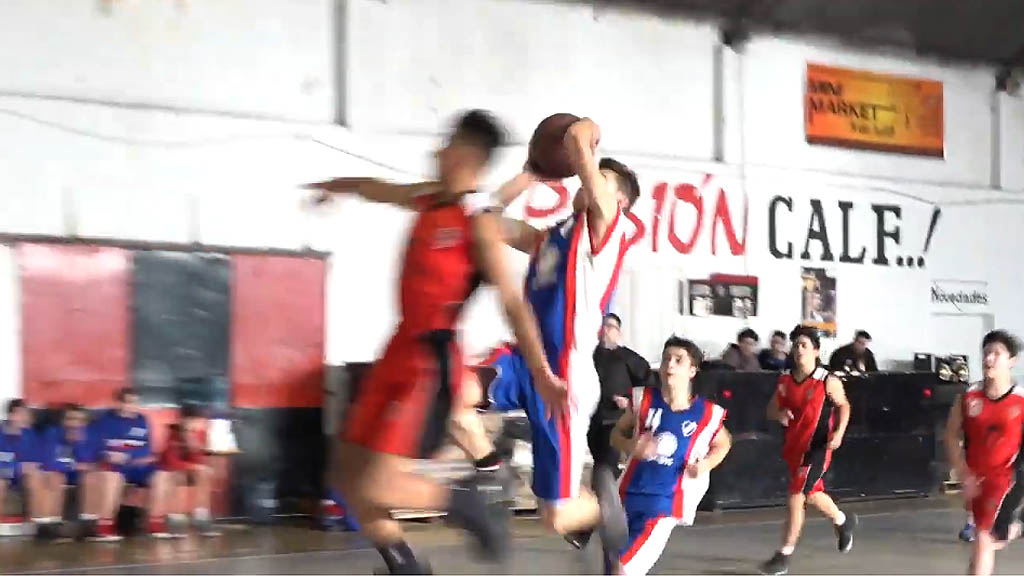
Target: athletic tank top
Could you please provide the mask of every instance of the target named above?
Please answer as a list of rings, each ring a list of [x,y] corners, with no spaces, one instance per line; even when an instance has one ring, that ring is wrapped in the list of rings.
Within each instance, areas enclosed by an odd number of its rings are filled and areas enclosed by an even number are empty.
[[[1014,384],[1004,396],[994,400],[987,396],[982,383],[975,383],[964,394],[962,401],[963,430],[967,463],[968,467],[976,474],[983,477],[1001,474],[1009,474],[1022,466],[1022,440],[1024,433],[1024,390]]]
[[[830,372],[818,365],[803,381],[796,381],[791,371],[781,374],[778,381],[776,396],[780,410],[790,410],[794,417],[784,429],[784,441],[783,452],[786,457],[798,458],[813,450],[823,450],[827,447],[828,437],[832,429],[833,405],[826,392],[826,381]]]
[[[715,436],[722,427],[726,413],[724,409],[700,396],[694,396],[691,405],[685,410],[673,411],[658,388],[642,388],[635,400],[637,425],[634,434],[653,433],[657,448],[657,455],[651,460],[641,460],[631,457],[620,483],[620,495],[629,501],[630,510],[645,510],[652,513],[682,518],[685,492],[696,490],[703,494],[707,489],[709,479],[707,473],[703,477],[691,478],[685,474],[685,467],[705,457]]]
[[[410,234],[400,277],[400,302],[402,319],[398,330],[419,334],[437,330],[454,330],[461,309],[481,280],[474,260],[470,214],[462,201],[431,205],[428,198],[423,200]]]

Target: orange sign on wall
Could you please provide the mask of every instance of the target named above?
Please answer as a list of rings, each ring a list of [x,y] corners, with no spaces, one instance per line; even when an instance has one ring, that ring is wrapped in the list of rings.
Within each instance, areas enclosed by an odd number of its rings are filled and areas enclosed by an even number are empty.
[[[941,82],[871,73],[808,63],[805,93],[805,134],[808,142],[943,157],[944,153],[944,125],[943,86]]]

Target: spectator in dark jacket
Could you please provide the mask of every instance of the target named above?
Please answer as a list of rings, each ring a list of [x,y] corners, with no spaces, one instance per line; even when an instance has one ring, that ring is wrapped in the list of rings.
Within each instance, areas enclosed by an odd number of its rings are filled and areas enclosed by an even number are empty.
[[[757,334],[754,330],[748,328],[739,332],[736,343],[730,345],[722,355],[722,359],[723,363],[733,366],[737,371],[759,371],[761,368],[756,351],[759,338]]]
[[[874,355],[868,347],[872,340],[870,334],[864,330],[857,330],[854,341],[835,350],[830,358],[829,369],[834,372],[859,373],[870,373],[879,371]]]
[[[769,348],[762,349],[758,355],[759,364],[763,370],[772,371],[783,371],[792,367],[792,362],[787,349],[787,337],[784,332],[777,330],[772,333]]]

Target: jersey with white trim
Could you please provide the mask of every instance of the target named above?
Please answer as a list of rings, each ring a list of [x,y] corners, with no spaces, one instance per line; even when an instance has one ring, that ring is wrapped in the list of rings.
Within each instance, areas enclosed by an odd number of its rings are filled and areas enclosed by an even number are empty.
[[[709,473],[692,479],[685,472],[686,465],[700,461],[708,454],[713,438],[723,426],[726,412],[723,408],[700,396],[694,396],[689,407],[680,411],[673,411],[658,388],[643,388],[640,397],[634,402],[636,418],[635,434],[652,433],[656,444],[656,456],[650,460],[641,460],[631,457],[620,483],[620,491],[628,512],[638,510],[672,516],[678,519],[692,521],[692,513],[708,488]]]
[[[554,372],[565,379],[592,381],[594,386],[600,386],[592,361],[574,363],[574,370],[590,370],[593,374],[569,374],[569,355],[574,352],[585,354],[588,360],[596,347],[604,313],[608,307],[617,284],[622,261],[627,247],[624,222],[625,218],[619,210],[610,223],[603,238],[593,238],[590,233],[586,212],[577,212],[548,230],[543,241],[531,257],[526,279],[526,296],[538,320],[545,352]]]

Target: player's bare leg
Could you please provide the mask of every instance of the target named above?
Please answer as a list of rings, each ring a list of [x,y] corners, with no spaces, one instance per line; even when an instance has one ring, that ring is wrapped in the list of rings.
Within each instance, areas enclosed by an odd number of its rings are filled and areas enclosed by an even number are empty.
[[[856,515],[852,513],[848,514],[842,512],[829,495],[823,492],[817,492],[807,497],[807,502],[819,510],[823,515],[832,520],[837,538],[837,545],[840,552],[849,552],[853,544],[853,533],[858,520]]]
[[[791,555],[799,540],[805,519],[805,506],[807,498],[802,494],[798,494],[790,495],[787,502],[788,512],[784,530],[781,552],[786,555]]]
[[[990,532],[986,530],[979,530],[976,537],[973,548],[973,552],[969,572],[976,576],[988,576],[992,574],[994,570],[995,553],[1004,547],[1006,543],[1002,543],[995,540]]]
[[[360,522],[362,530],[380,551],[392,573],[407,573],[407,569],[422,570],[403,538],[400,526],[389,518],[388,512],[397,509],[409,509],[446,511],[449,518],[475,535],[490,559],[500,560],[506,551],[507,539],[502,523],[493,517],[493,511],[475,482],[461,481],[451,488],[413,472],[411,460],[396,455],[374,452],[358,445],[342,442],[336,452],[333,469],[336,487],[343,493]]]

